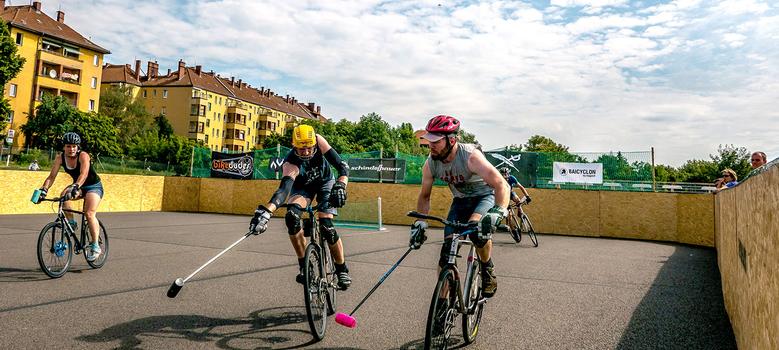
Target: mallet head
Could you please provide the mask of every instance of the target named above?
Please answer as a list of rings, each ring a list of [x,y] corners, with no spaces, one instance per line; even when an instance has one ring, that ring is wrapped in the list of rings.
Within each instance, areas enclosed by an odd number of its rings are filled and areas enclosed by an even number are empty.
[[[337,313],[335,317],[335,319],[336,323],[340,324],[346,327],[353,328],[357,327],[356,326],[356,319],[353,317],[349,315],[342,313]]]
[[[179,278],[177,278],[170,287],[168,291],[167,292],[167,296],[170,298],[175,298],[184,285],[184,283],[183,279]]]

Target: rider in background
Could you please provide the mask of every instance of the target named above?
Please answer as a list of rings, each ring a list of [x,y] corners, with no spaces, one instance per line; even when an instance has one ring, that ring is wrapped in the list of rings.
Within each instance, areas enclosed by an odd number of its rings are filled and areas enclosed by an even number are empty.
[[[321,234],[328,243],[335,265],[339,288],[343,290],[347,289],[352,282],[346,264],[342,241],[339,237],[332,220],[337,213],[336,209],[346,204],[346,186],[348,182],[348,166],[323,136],[316,134],[311,125],[299,125],[293,129],[292,142],[293,149],[288,153],[283,163],[280,186],[266,205],[259,205],[250,224],[250,231],[258,235],[266,230],[272,213],[283,203],[298,204],[287,208],[285,220],[291,242],[297,256],[300,269],[295,281],[302,284],[304,281],[302,273],[306,243],[301,217],[301,208],[307,207],[315,197],[319,206],[318,213]],[[338,176],[336,181],[330,169],[331,165],[336,169]]]
[[[518,205],[521,201],[521,198],[512,190],[516,186],[523,192],[525,199],[525,203],[528,204],[531,202],[531,198],[524,186],[512,175],[510,173],[510,167],[504,167],[501,169],[501,173],[508,184],[511,190],[510,195],[513,202]]]
[[[423,167],[422,187],[417,201],[417,211],[424,214],[429,213],[432,187],[436,178],[447,182],[454,198],[447,216],[448,221],[463,223],[467,222],[479,227],[479,231],[468,236],[474,244],[481,264],[483,295],[486,299],[495,295],[497,288],[497,281],[491,256],[492,241],[491,237],[500,221],[506,216],[510,189],[498,171],[473,144],[458,143],[457,134],[460,128],[460,122],[451,116],[439,115],[431,119],[426,126],[427,133],[422,136],[429,141],[430,154]],[[427,238],[425,234],[427,223],[423,220],[416,220],[411,229],[410,248],[418,249]],[[448,261],[449,249],[455,229],[448,226],[444,229],[445,241],[442,247],[439,260],[439,267],[445,266]]]
[[[87,260],[94,261],[102,252],[98,243],[99,225],[96,216],[96,210],[104,194],[103,186],[99,177],[92,166],[90,155],[80,149],[81,137],[74,132],[67,132],[62,136],[63,152],[54,161],[49,175],[40,189],[41,193],[40,198],[45,198],[48,190],[54,182],[58,174],[61,164],[66,173],[71,176],[73,183],[64,189],[61,195],[67,199],[63,204],[64,208],[73,210],[68,200],[84,199],[83,212],[86,217],[92,242],[89,251],[86,256]],[[72,228],[77,232],[77,224],[71,212],[64,212]]]

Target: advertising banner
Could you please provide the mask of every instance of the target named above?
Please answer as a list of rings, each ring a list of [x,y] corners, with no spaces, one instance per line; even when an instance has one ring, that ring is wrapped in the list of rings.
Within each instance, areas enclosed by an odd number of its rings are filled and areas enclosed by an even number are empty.
[[[510,150],[496,150],[484,152],[487,159],[498,169],[508,167],[511,175],[515,176],[520,183],[525,187],[536,187],[536,174],[538,166],[538,154],[530,152],[521,152]]]
[[[392,158],[383,159],[373,158],[353,158],[345,160],[349,166],[349,178],[364,181],[376,181],[402,183],[405,179],[406,162],[404,159]]]
[[[603,163],[577,163],[555,162],[553,164],[553,181],[561,183],[578,183],[599,184],[603,183]]]
[[[254,162],[253,153],[232,153],[230,154],[212,151],[211,177],[241,179],[252,179],[254,170]]]

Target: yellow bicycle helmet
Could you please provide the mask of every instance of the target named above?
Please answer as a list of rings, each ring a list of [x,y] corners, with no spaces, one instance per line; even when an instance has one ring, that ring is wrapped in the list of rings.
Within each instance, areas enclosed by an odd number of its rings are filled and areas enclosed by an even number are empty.
[[[313,147],[316,143],[316,135],[313,127],[309,125],[299,125],[294,128],[292,136],[292,143],[293,147],[298,148],[308,148]]]

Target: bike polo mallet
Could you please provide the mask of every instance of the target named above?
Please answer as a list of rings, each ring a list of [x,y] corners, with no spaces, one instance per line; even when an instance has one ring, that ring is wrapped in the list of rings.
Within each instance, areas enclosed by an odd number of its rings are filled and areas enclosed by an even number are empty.
[[[378,282],[362,300],[348,315],[344,313],[337,313],[335,319],[336,323],[340,324],[346,327],[352,328],[356,328],[356,320],[353,315],[373,293],[386,279],[400,264],[407,255],[411,252],[412,248],[410,247],[395,264],[380,278]]]
[[[184,283],[191,279],[195,275],[222,255],[231,249],[253,233],[247,232],[244,236],[226,248],[207,262],[201,266],[184,279],[177,278],[170,287],[167,292],[167,296],[170,298],[175,298],[184,285]]]

